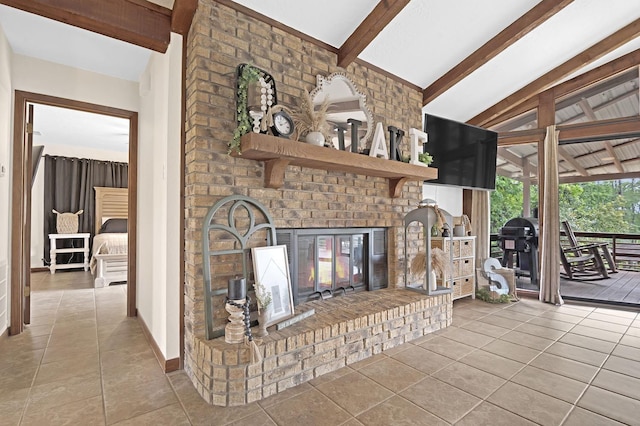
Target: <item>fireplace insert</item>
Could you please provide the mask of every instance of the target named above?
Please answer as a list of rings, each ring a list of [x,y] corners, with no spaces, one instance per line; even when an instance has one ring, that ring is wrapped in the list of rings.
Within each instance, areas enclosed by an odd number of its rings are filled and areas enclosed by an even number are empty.
[[[388,287],[387,242],[387,230],[383,228],[350,228],[330,229],[309,228],[305,229],[277,229],[277,242],[287,246],[294,304],[302,303],[307,301],[355,291],[374,290]]]

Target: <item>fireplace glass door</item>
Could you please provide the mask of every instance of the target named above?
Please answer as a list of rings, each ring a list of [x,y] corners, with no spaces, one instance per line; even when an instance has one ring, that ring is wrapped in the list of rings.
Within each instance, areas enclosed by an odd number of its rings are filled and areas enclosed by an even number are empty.
[[[322,297],[356,291],[385,287],[387,279],[386,253],[377,253],[373,246],[373,241],[380,241],[380,238],[373,238],[373,229],[369,228],[363,229],[354,228],[346,230],[278,230],[278,242],[287,245],[289,254],[294,300],[297,303]],[[371,273],[382,275],[370,281]],[[377,229],[384,236],[387,231]]]

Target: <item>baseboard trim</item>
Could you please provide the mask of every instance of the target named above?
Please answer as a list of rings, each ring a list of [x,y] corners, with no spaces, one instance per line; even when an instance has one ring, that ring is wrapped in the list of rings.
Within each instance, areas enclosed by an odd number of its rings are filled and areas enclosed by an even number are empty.
[[[180,369],[180,359],[178,358],[172,358],[174,359],[167,360],[165,363],[165,373],[170,373],[168,372],[176,371]]]
[[[157,343],[153,337],[151,333],[143,319],[139,316],[137,316],[139,322],[141,326],[143,333],[147,339],[151,346],[155,356],[164,372],[167,373],[174,371],[179,370],[180,366],[180,359],[176,358],[165,360],[164,356]]]
[[[9,335],[9,328],[7,327],[4,332],[0,333],[0,341],[4,341],[4,340],[8,339]]]
[[[50,269],[47,267],[32,267],[30,270],[31,273],[42,272],[50,272]]]

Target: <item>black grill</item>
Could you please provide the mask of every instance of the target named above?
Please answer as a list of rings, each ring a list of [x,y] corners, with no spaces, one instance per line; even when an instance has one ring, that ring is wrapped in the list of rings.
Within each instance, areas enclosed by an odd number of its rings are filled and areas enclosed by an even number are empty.
[[[539,226],[537,218],[513,218],[506,222],[499,232],[498,239],[500,247],[503,251],[502,266],[515,269],[518,276],[529,276],[532,285],[539,286],[538,271],[538,242]]]

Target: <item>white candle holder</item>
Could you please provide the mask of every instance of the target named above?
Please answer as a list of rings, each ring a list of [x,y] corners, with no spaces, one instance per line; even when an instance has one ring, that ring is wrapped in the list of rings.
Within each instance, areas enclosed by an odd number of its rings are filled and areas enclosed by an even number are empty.
[[[225,327],[225,342],[230,344],[243,343],[245,331],[244,312],[243,306],[247,301],[243,299],[237,300],[228,300],[225,306],[226,311],[229,313],[229,322]]]

